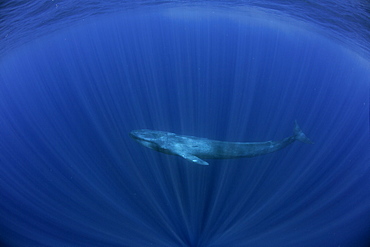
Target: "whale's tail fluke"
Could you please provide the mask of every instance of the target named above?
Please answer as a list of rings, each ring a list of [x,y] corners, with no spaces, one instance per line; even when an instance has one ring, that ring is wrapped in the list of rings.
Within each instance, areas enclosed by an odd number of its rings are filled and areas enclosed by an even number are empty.
[[[297,122],[298,121],[295,121],[294,132],[294,136],[295,140],[298,140],[305,143],[309,144],[313,144],[313,143],[303,132],[300,128]]]

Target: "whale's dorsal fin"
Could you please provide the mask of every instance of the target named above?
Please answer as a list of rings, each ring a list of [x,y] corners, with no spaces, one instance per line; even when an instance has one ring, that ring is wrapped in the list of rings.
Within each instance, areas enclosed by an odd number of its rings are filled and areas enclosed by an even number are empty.
[[[178,155],[189,161],[193,163],[196,163],[200,165],[209,165],[209,163],[199,158],[198,157],[191,154],[185,153],[182,153],[178,154]]]

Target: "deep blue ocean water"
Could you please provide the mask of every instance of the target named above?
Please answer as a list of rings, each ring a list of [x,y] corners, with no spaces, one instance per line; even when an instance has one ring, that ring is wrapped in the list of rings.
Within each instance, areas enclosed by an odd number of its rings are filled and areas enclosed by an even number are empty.
[[[370,64],[369,5],[368,1],[266,1],[256,2],[230,1],[226,2],[186,1],[163,2],[145,1],[126,2],[112,1],[55,1],[35,3],[17,3],[10,1],[0,4],[0,187],[0,243],[5,246],[311,246],[370,246],[370,190],[369,101]],[[162,154],[139,145],[129,137],[130,130],[146,128],[227,141],[257,141],[279,140],[291,135],[295,119],[314,144],[295,143],[277,152],[259,157],[227,160],[207,160],[209,167],[192,164],[179,157]]]

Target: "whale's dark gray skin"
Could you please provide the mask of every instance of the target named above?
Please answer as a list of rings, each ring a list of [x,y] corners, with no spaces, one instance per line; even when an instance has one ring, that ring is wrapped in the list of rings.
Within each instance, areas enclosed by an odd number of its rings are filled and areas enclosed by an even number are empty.
[[[293,135],[280,141],[254,142],[227,142],[212,140],[190,136],[183,136],[168,132],[144,129],[131,131],[130,135],[132,138],[144,146],[163,153],[180,156],[189,161],[195,163],[202,165],[209,165],[207,162],[201,159],[225,159],[247,157],[252,157],[277,151],[287,146],[296,140],[309,144],[313,144],[304,134],[296,122],[295,123]]]

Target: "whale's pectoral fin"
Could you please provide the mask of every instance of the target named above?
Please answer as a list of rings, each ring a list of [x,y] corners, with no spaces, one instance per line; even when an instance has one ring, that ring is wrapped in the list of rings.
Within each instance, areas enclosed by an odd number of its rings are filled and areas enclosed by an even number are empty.
[[[193,155],[185,153],[185,154],[183,153],[178,155],[180,155],[180,156],[189,161],[195,163],[202,165],[210,165],[207,162]]]

